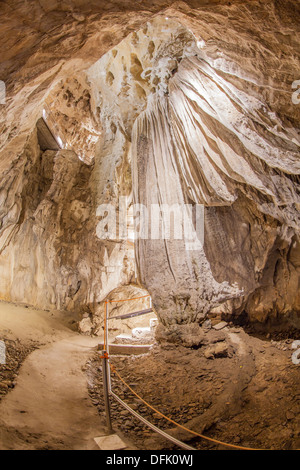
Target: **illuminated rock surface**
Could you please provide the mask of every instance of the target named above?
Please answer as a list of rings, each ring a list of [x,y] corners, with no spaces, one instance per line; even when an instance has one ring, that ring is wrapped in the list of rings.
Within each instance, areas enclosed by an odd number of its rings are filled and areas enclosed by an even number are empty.
[[[125,242],[99,240],[96,236],[96,209],[101,202],[116,205],[120,194],[143,204],[205,204],[204,249],[187,250],[184,240],[140,240],[135,244],[139,280],[151,294],[160,319],[166,325],[199,321],[212,309],[237,315],[244,314],[253,321],[265,322],[270,319],[282,327],[286,323],[299,328],[299,281],[300,259],[299,236],[299,130],[300,106],[292,102],[292,83],[299,78],[299,4],[295,1],[269,1],[262,2],[175,2],[109,2],[101,6],[96,2],[7,2],[1,6],[2,58],[0,77],[7,85],[7,104],[0,106],[1,229],[0,236],[0,296],[7,300],[24,301],[40,307],[91,310],[113,289],[134,280],[133,251]],[[44,115],[46,122],[65,148],[58,152],[40,152],[35,132],[36,121]]]

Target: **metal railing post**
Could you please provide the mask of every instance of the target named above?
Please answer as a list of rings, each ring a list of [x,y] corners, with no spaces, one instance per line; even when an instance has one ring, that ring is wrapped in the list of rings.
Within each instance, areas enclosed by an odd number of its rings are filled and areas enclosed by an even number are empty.
[[[103,350],[102,353],[102,364],[103,386],[104,397],[105,407],[106,417],[107,429],[108,433],[112,433],[111,414],[110,407],[109,394],[109,390],[108,369],[108,362],[107,351]]]
[[[108,325],[108,302],[106,302],[106,310],[105,319],[106,325],[105,329],[106,339],[106,351],[108,356],[107,365],[107,373],[108,393],[112,392],[111,391],[111,378],[109,362],[109,344]]]
[[[110,379],[109,356],[108,333],[108,303],[109,302],[105,301],[104,325],[104,347],[102,353],[102,365],[103,387],[103,391],[105,407],[107,428],[108,433],[112,433],[111,414],[109,396],[111,390]]]
[[[108,324],[109,318],[108,305],[110,301],[105,301],[104,327],[104,348],[102,352],[102,366],[103,386],[103,390],[105,406],[106,417],[107,429],[109,433],[113,432],[111,419],[110,398],[110,394],[115,397],[114,393],[112,392],[111,381],[110,363],[109,356],[109,343]],[[137,314],[142,314],[147,311],[143,311],[141,312],[134,312]],[[152,308],[152,300],[150,296],[150,308]],[[120,317],[127,317],[125,315]]]
[[[106,300],[105,305],[105,318],[104,320],[105,324],[105,328],[104,332],[105,336],[105,346],[107,353],[109,353],[108,338],[108,303]]]

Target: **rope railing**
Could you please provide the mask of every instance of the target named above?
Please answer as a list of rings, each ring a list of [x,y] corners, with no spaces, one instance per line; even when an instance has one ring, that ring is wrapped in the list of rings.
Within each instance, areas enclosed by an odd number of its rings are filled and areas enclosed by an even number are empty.
[[[110,393],[116,401],[117,401],[134,416],[139,419],[142,423],[146,425],[159,434],[168,440],[169,440],[178,446],[186,450],[196,450],[196,449],[181,441],[172,436],[164,431],[160,429],[142,416],[134,410],[128,405],[116,394],[111,390]]]
[[[108,316],[108,304],[110,303],[114,303],[125,302],[133,300],[137,300],[145,298],[150,297],[150,305],[152,309],[152,305],[151,298],[150,294],[146,294],[146,295],[128,299],[108,300],[107,299],[104,303],[104,348],[105,352],[108,346],[108,328],[107,323],[109,319]]]
[[[130,387],[117,371],[115,366],[111,363],[109,355],[108,332],[108,304],[140,299],[150,297],[149,293],[148,295],[138,297],[129,299],[109,300],[105,301],[104,330],[104,348],[101,357],[103,361],[103,381],[107,382],[104,384],[105,405],[107,416],[107,427],[111,432],[111,422],[109,400],[109,394],[115,399],[132,414],[159,434],[181,447],[185,449],[197,450],[187,444],[180,441],[158,428],[136,412],[111,390],[111,377],[110,372],[114,373],[127,389],[146,405],[150,409],[171,423],[185,431],[195,436],[213,443],[234,449],[251,451],[266,450],[241,446],[224,442],[204,435],[192,430],[168,417],[146,401]]]
[[[169,422],[184,430],[185,431],[190,433],[205,440],[212,442],[216,444],[221,445],[240,450],[249,450],[253,451],[262,450],[264,449],[259,449],[247,447],[240,446],[232,444],[229,444],[219,440],[211,438],[202,434],[192,430],[168,417],[150,404],[145,400],[129,386],[126,382],[120,375],[117,371],[114,365],[110,361],[110,366],[112,373],[116,374],[119,379],[130,391],[133,394],[146,405],[146,406]]]

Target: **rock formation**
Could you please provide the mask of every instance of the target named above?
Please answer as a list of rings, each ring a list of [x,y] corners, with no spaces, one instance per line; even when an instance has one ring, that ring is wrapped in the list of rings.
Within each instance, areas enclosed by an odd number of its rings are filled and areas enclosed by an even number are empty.
[[[134,277],[133,254],[125,240],[101,240],[96,236],[97,208],[102,203],[117,206],[120,195],[146,207],[181,204],[204,205],[204,246],[189,250],[185,240],[138,239],[135,252],[139,282],[151,293],[158,316],[164,325],[199,322],[211,311],[244,316],[255,322],[272,322],[281,327],[300,327],[299,272],[300,268],[299,223],[299,130],[300,106],[293,99],[293,82],[299,79],[299,4],[295,1],[238,1],[134,2],[83,3],[74,1],[17,4],[14,12],[9,1],[3,4],[3,31],[22,22],[18,40],[8,34],[4,43],[0,77],[7,85],[7,103],[0,106],[0,117],[1,217],[0,297],[8,300],[23,301],[46,308],[94,310],[112,289],[129,283]],[[60,143],[63,150],[41,152],[35,130],[36,121],[43,116]]]
[[[95,207],[93,201],[93,185],[90,183],[93,167],[82,162],[72,150],[50,151],[40,152],[35,131],[28,142],[26,148],[13,167],[2,180],[1,201],[1,212],[2,224],[0,246],[0,264],[1,274],[0,287],[2,299],[27,303],[43,309],[74,309],[92,312],[99,301],[118,285],[130,282],[133,271],[132,249],[128,249],[125,243],[114,244],[100,241],[96,235]]]

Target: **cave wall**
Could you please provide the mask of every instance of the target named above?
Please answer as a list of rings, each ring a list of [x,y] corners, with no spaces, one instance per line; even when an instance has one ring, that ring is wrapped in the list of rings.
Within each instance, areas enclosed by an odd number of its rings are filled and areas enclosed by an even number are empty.
[[[128,282],[132,275],[131,260],[123,273],[121,267],[109,274],[109,266],[120,263],[123,257],[120,243],[99,241],[95,235],[97,205],[105,202],[116,204],[119,195],[134,195],[134,200],[145,204],[183,202],[205,204],[205,243],[202,250],[187,251],[182,241],[141,240],[135,246],[140,281],[151,293],[161,321],[166,324],[197,321],[214,308],[237,316],[245,312],[252,321],[285,320],[299,327],[299,136],[300,106],[292,102],[292,83],[299,78],[299,2],[277,0],[255,1],[117,2],[109,3],[71,1],[61,2],[8,2],[1,6],[2,59],[0,66],[0,79],[5,81],[7,89],[6,105],[0,105],[1,233],[1,298],[63,308],[83,307],[104,296],[119,283]],[[52,177],[45,177],[43,161],[48,160],[39,150],[33,133],[46,103],[62,128],[65,121],[65,136],[73,150],[49,154],[54,163]],[[78,161],[79,149],[86,144],[88,134],[92,137],[86,149],[90,166]],[[71,125],[76,132],[67,135]],[[9,34],[18,28],[18,36]]]
[[[255,63],[261,46],[258,37],[255,46],[257,50],[245,65],[238,55],[244,53],[243,48],[231,50],[227,57],[208,41],[198,39],[179,22],[158,18],[145,28],[132,35],[93,66],[88,73],[100,94],[94,93],[94,106],[101,105],[101,121],[105,122],[104,133],[111,160],[117,162],[120,156],[129,154],[132,165],[133,192],[134,202],[144,204],[151,213],[151,204],[168,205],[189,203],[205,205],[204,249],[188,250],[184,240],[136,240],[136,256],[141,282],[151,293],[159,316],[164,325],[200,321],[210,310],[238,316],[245,313],[254,322],[279,321],[299,327],[299,243],[299,136],[297,127],[291,126],[290,103],[287,103],[287,115],[282,114],[282,103],[276,100],[270,105],[270,94],[261,90],[267,85],[259,82],[254,90]]]
[[[3,178],[1,187],[0,290],[1,299],[29,304],[42,309],[61,309],[93,312],[101,300],[113,289],[130,281],[134,273],[133,254],[124,244],[99,241],[96,235],[95,192],[93,184],[93,165],[88,165],[81,161],[73,151],[67,150],[41,152],[38,143],[36,131],[32,133],[24,150],[17,162]]]
[[[218,310],[236,314],[246,312],[252,321],[276,320],[281,313],[299,328],[299,266],[297,260],[299,253],[299,178],[299,169],[299,143],[294,138],[294,130],[284,126],[277,116],[269,110],[264,116],[258,112],[267,105],[247,94],[247,82],[237,88],[227,82],[222,75],[208,64],[200,51],[181,61],[176,74],[170,79],[168,94],[158,98],[154,106],[150,101],[144,114],[138,118],[135,130],[135,140],[138,178],[136,182],[137,199],[147,205],[151,202],[171,204],[175,202],[192,201],[205,206],[205,242],[203,251],[191,253],[176,241],[161,242],[145,240],[139,242],[139,256],[142,278],[150,291],[158,292],[158,308],[166,323],[190,321],[200,317],[228,295],[234,298]],[[160,280],[158,272],[164,273]],[[179,304],[180,313],[176,319]]]

